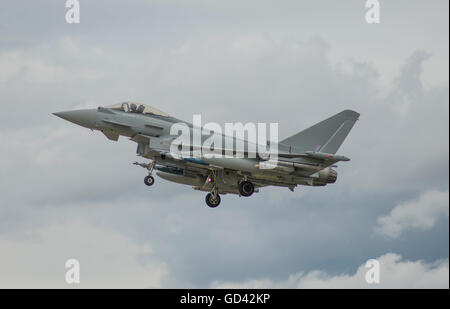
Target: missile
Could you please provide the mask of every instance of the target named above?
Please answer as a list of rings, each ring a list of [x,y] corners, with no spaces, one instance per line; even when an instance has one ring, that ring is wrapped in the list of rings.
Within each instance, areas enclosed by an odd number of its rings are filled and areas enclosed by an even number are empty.
[[[341,155],[337,155],[333,154],[325,153],[310,151],[306,151],[305,154],[313,158],[325,160],[347,161],[349,161],[351,160],[347,157]]]
[[[272,169],[278,171],[289,173],[295,172],[295,168],[305,171],[309,171],[313,172],[317,171],[321,169],[319,166],[315,165],[311,165],[294,162],[290,161],[268,160],[266,161],[260,161],[257,165],[256,163],[255,168],[256,168],[264,170]]]
[[[187,176],[180,174],[159,171],[155,173],[160,177],[166,180],[173,182],[192,186],[195,186],[202,187],[206,181],[203,179],[199,176],[193,177]]]

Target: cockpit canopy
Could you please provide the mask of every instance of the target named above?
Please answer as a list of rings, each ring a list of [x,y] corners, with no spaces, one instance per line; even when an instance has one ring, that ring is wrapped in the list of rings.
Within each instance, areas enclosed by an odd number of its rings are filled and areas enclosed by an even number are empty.
[[[132,102],[125,102],[121,103],[108,106],[106,108],[114,110],[118,110],[126,112],[135,113],[148,114],[152,114],[167,117],[169,117],[169,115],[151,106],[143,104]]]

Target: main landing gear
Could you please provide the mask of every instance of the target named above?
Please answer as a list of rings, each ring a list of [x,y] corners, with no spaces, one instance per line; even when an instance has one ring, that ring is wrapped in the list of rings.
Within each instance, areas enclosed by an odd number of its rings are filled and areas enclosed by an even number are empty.
[[[244,180],[238,184],[238,189],[241,196],[247,197],[251,196],[254,192],[254,186],[250,181]]]
[[[212,208],[218,207],[221,201],[220,195],[218,193],[217,186],[216,182],[217,172],[216,170],[212,170],[210,175],[207,178],[205,184],[209,182],[214,184],[213,185],[211,192],[206,195],[205,200],[207,205]]]
[[[219,196],[216,181],[217,171],[212,170],[205,183],[212,183],[213,185],[210,193],[207,194],[205,200],[207,205],[212,208],[218,207],[221,201],[220,194]],[[248,197],[252,195],[255,191],[253,183],[245,179],[238,183],[238,191],[241,196]]]
[[[147,175],[144,179],[144,184],[148,186],[152,186],[154,184],[155,180],[153,176],[152,175],[153,170],[156,164],[156,161],[152,161],[151,163],[147,164],[135,162],[134,165],[138,165],[148,170],[148,177]]]
[[[205,199],[206,203],[209,207],[213,208],[218,207],[221,201],[220,195],[216,192],[214,191],[212,192],[207,194]]]

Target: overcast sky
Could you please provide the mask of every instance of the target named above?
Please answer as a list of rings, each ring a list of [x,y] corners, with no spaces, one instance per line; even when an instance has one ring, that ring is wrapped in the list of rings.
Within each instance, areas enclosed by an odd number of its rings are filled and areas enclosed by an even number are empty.
[[[208,1],[204,0],[180,1],[81,1],[81,24],[66,24],[65,1],[13,1],[2,1],[0,12],[0,209],[0,287],[70,287],[65,281],[65,260],[75,258],[81,262],[81,287],[426,287],[449,287],[449,5],[447,0],[417,1],[381,1],[381,24],[365,23],[365,1]],[[157,178],[152,188],[143,185],[144,170],[130,164],[136,160],[135,143],[122,138],[116,144],[102,135],[53,117],[52,112],[113,104],[126,100],[150,104],[176,117],[191,121],[193,114],[201,114],[204,122],[278,122],[281,139],[344,109],[354,109],[362,115],[339,151],[353,160],[339,164],[337,183],[322,188],[298,187],[294,193],[285,188],[264,188],[249,199],[226,195],[216,210],[204,206],[204,193]],[[381,283],[375,286],[365,283],[366,261],[375,258],[381,263]]]

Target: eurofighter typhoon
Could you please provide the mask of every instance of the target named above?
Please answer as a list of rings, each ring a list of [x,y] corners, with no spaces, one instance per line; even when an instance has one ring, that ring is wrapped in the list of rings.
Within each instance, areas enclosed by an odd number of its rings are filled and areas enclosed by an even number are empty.
[[[145,185],[152,186],[155,182],[153,171],[161,178],[173,182],[191,186],[196,190],[207,192],[206,203],[209,207],[217,207],[221,201],[221,194],[235,194],[248,198],[262,187],[269,186],[285,187],[293,191],[297,185],[322,186],[337,182],[337,173],[334,169],[338,161],[349,161],[350,159],[336,153],[359,117],[357,111],[345,110],[304,130],[280,141],[267,140],[263,134],[263,141],[258,133],[258,141],[249,139],[250,133],[245,139],[243,134],[223,134],[217,130],[206,130],[188,122],[177,119],[151,106],[129,102],[111,105],[111,106],[54,113],[58,117],[87,128],[101,131],[109,140],[118,141],[119,136],[124,136],[137,143],[137,155],[150,160],[149,163],[133,163],[148,170],[148,174],[144,179]]]

